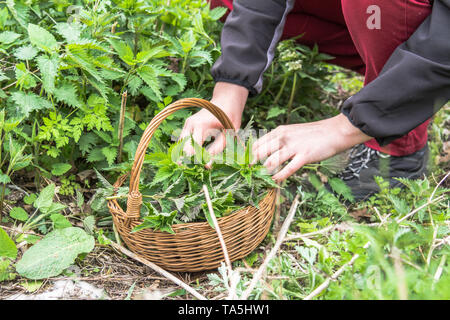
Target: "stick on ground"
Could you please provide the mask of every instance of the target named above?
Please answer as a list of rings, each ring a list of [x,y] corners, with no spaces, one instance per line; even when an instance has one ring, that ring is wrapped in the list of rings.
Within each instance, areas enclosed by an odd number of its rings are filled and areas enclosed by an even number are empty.
[[[256,286],[258,282],[262,276],[268,264],[278,251],[280,247],[283,242],[286,235],[295,215],[297,208],[299,204],[299,195],[297,195],[294,200],[289,212],[281,228],[276,242],[274,246],[267,256],[263,263],[259,268],[255,274],[250,284],[240,297],[242,300],[246,300]]]
[[[114,242],[111,242],[111,246],[118,250],[129,257],[138,261],[144,264],[163,276],[181,287],[187,291],[200,300],[206,300],[208,299],[199,293],[194,289],[179,279],[174,276],[170,273],[153,263],[137,255],[123,247]]]

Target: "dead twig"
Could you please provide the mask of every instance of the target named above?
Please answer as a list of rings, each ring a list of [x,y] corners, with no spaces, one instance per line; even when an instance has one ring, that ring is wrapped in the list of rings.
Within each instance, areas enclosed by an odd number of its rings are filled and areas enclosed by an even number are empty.
[[[333,225],[329,226],[320,230],[308,233],[302,234],[298,233],[292,234],[286,237],[284,240],[285,241],[297,240],[303,238],[307,238],[326,233],[333,230],[337,228],[337,226],[336,225]]]
[[[435,203],[439,202],[445,198],[444,195],[439,196],[439,197],[432,200],[431,196],[430,198],[427,202],[409,213],[403,217],[399,219],[396,220],[397,223],[400,223],[405,220],[412,216],[419,211],[429,205]]]
[[[169,280],[173,282],[181,287],[187,291],[200,300],[206,300],[208,299],[199,293],[194,289],[170,273],[153,263],[137,255],[123,247],[114,242],[111,242],[111,246],[129,257],[138,261],[149,267]]]
[[[253,290],[256,286],[263,274],[268,264],[272,259],[278,251],[280,247],[283,242],[286,235],[295,215],[298,205],[299,207],[298,193],[295,198],[288,214],[281,228],[276,242],[274,246],[267,256],[263,263],[259,268],[255,274],[250,284],[245,291],[241,295],[240,299],[245,300],[247,299]]]
[[[120,112],[119,122],[118,135],[119,145],[117,162],[120,163],[122,160],[123,140],[124,123],[125,119],[125,112],[127,97],[127,91],[125,91],[122,95],[121,107]]]
[[[335,272],[332,276],[328,278],[319,286],[307,296],[303,299],[306,300],[310,300],[318,295],[328,287],[331,282],[331,281],[335,281],[345,270],[348,266],[350,266],[354,263],[356,259],[358,259],[360,255],[359,254],[355,254],[350,261],[345,264]],[[371,242],[367,242],[364,247],[364,250],[368,248]]]
[[[231,263],[226,245],[225,241],[224,241],[222,233],[216,218],[214,212],[212,204],[208,190],[206,186],[207,185],[203,185],[203,189],[205,196],[209,212],[217,234],[219,239],[220,245],[221,245],[229,277],[230,287],[228,299],[233,300],[236,298],[235,293],[236,291],[237,279],[234,277]]]

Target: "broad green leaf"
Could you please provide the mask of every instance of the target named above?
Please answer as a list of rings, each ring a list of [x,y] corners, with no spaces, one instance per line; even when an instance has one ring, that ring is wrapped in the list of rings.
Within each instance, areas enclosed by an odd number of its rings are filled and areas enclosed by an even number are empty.
[[[163,46],[156,46],[152,48],[151,49],[139,52],[136,56],[136,60],[140,63],[145,64],[151,59],[154,58],[158,58],[165,57],[170,55],[171,54],[166,51],[165,51]]]
[[[38,52],[33,46],[29,45],[25,46],[23,46],[17,49],[14,53],[14,55],[17,59],[22,60],[32,60],[36,56]]]
[[[42,81],[44,88],[47,92],[53,93],[55,89],[55,79],[58,73],[59,61],[55,56],[49,57],[45,55],[42,55],[37,58],[37,63],[40,70]]]
[[[42,212],[47,215],[50,214],[54,213],[58,213],[62,210],[66,208],[66,206],[60,203],[55,202],[51,202],[53,203],[48,207],[47,207],[40,209],[41,211]]]
[[[37,199],[37,195],[34,193],[24,197],[24,202],[29,205],[33,204],[33,202]]]
[[[53,202],[53,200],[55,193],[55,184],[50,184],[41,191],[38,197],[34,202],[34,207],[37,209],[49,208]]]
[[[197,40],[192,30],[189,30],[183,34],[181,38],[178,39],[178,41],[182,48],[182,50],[185,54],[190,52],[196,44]]]
[[[27,69],[24,63],[20,63],[15,65],[15,75],[17,80],[16,87],[18,87],[22,90],[23,89],[27,89],[34,88],[37,84],[36,80],[32,73]]]
[[[266,119],[268,120],[272,118],[275,118],[282,114],[285,114],[286,112],[286,110],[278,107],[271,107],[267,115],[267,117]]]
[[[51,54],[55,52],[59,47],[58,43],[52,34],[45,29],[37,25],[29,23],[28,28],[28,35],[31,43],[38,48],[47,52]]]
[[[83,225],[85,230],[88,234],[94,234],[95,224],[95,218],[93,215],[89,215],[91,216],[87,216],[83,221]]]
[[[20,284],[27,292],[31,293],[36,291],[42,286],[43,282],[44,281],[25,281]]]
[[[228,9],[225,7],[217,7],[209,11],[209,15],[210,19],[214,20],[214,21],[218,20],[226,13]]]
[[[0,226],[0,257],[8,257],[14,259],[16,258],[17,254],[17,248],[14,242],[2,228]]]
[[[59,213],[56,213],[49,216],[52,221],[54,226],[54,229],[62,229],[70,227],[72,227],[72,225],[68,219],[66,217]]]
[[[47,100],[35,94],[30,92],[26,93],[18,91],[12,93],[11,96],[12,100],[14,101],[17,108],[18,113],[24,116],[24,117],[28,117],[30,113],[36,110],[47,109],[51,108],[52,104]]]
[[[55,27],[58,33],[65,38],[67,42],[72,43],[77,41],[80,40],[81,32],[81,27],[79,24],[71,23],[57,23]]]
[[[10,183],[11,181],[10,177],[8,175],[0,173],[0,183],[5,184]]]
[[[101,149],[102,153],[105,157],[109,165],[111,166],[116,158],[118,150],[114,147],[105,147]]]
[[[11,263],[11,260],[7,259],[4,259],[0,257],[0,282],[4,281],[13,280],[15,279],[16,274],[11,272],[12,271],[10,267]]]
[[[12,43],[18,39],[21,35],[11,31],[5,31],[0,33],[0,43],[7,44],[8,44]]]
[[[17,220],[22,221],[26,221],[28,218],[28,214],[23,208],[19,207],[13,207],[10,211],[9,213],[11,217]]]
[[[11,13],[16,20],[22,27],[26,28],[28,19],[29,19],[29,11],[30,11],[29,7],[22,3],[17,1],[11,0],[6,0],[6,4]]]
[[[143,66],[137,69],[138,76],[139,75],[140,76],[153,92],[159,100],[162,100],[161,89],[160,84],[158,80],[158,74],[155,69],[149,66]]]
[[[354,198],[351,190],[341,179],[337,178],[333,178],[328,181],[328,182],[331,187],[333,191],[340,195],[345,199],[351,202],[354,202]]]
[[[56,176],[60,176],[64,174],[72,168],[72,165],[71,165],[67,163],[55,163],[57,164],[53,164],[52,167],[51,173]]]
[[[94,238],[81,229],[76,227],[68,227],[70,228],[58,229],[49,233],[41,240],[34,245],[25,252],[22,258],[16,265],[16,269],[19,274],[30,279],[42,279],[59,275],[65,269],[71,265],[79,254],[84,253],[88,253],[94,248],[95,242]]]
[[[121,41],[113,39],[108,39],[108,41],[117,53],[122,60],[129,65],[132,66],[136,64],[133,51],[130,46],[123,41]]]

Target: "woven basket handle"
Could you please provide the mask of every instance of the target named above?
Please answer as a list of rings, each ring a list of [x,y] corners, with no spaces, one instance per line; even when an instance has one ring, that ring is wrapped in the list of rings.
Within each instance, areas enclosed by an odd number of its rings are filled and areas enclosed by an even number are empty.
[[[139,190],[140,175],[145,156],[146,150],[151,139],[156,130],[162,122],[164,120],[173,113],[178,110],[190,107],[197,107],[206,109],[212,113],[221,123],[225,129],[235,129],[231,121],[225,113],[221,109],[210,102],[202,99],[194,98],[187,98],[176,101],[166,107],[154,117],[144,132],[136,151],[135,158],[131,171],[129,193],[127,203],[126,217],[129,219],[139,219],[140,215],[140,210],[142,203],[142,196]]]

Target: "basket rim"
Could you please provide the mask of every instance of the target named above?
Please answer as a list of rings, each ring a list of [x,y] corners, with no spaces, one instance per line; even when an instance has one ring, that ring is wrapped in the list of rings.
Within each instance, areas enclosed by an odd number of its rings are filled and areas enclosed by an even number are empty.
[[[200,227],[205,226],[210,224],[206,220],[201,222],[188,222],[177,224],[173,224],[172,228],[175,232],[179,229],[188,229],[194,227]],[[226,216],[221,217],[217,218],[218,222],[228,219],[230,219],[243,211],[248,210],[251,208],[256,208],[259,212],[259,208],[251,205],[246,206],[235,210]],[[122,186],[126,177],[131,173],[129,172],[118,177],[117,181],[114,185],[114,196],[116,193],[118,188]],[[153,231],[155,233],[160,233],[175,236],[175,234],[164,232],[150,228],[146,228],[136,232],[136,233],[145,230]],[[108,202],[114,204],[118,208],[125,214],[125,212],[121,206],[116,199],[109,199]],[[267,188],[266,190],[267,194],[259,201],[261,202],[265,199],[270,196],[270,193],[278,189],[276,188]],[[138,219],[132,219],[131,226],[139,222],[144,221],[140,218]],[[109,205],[108,207],[111,214],[115,214]]]

